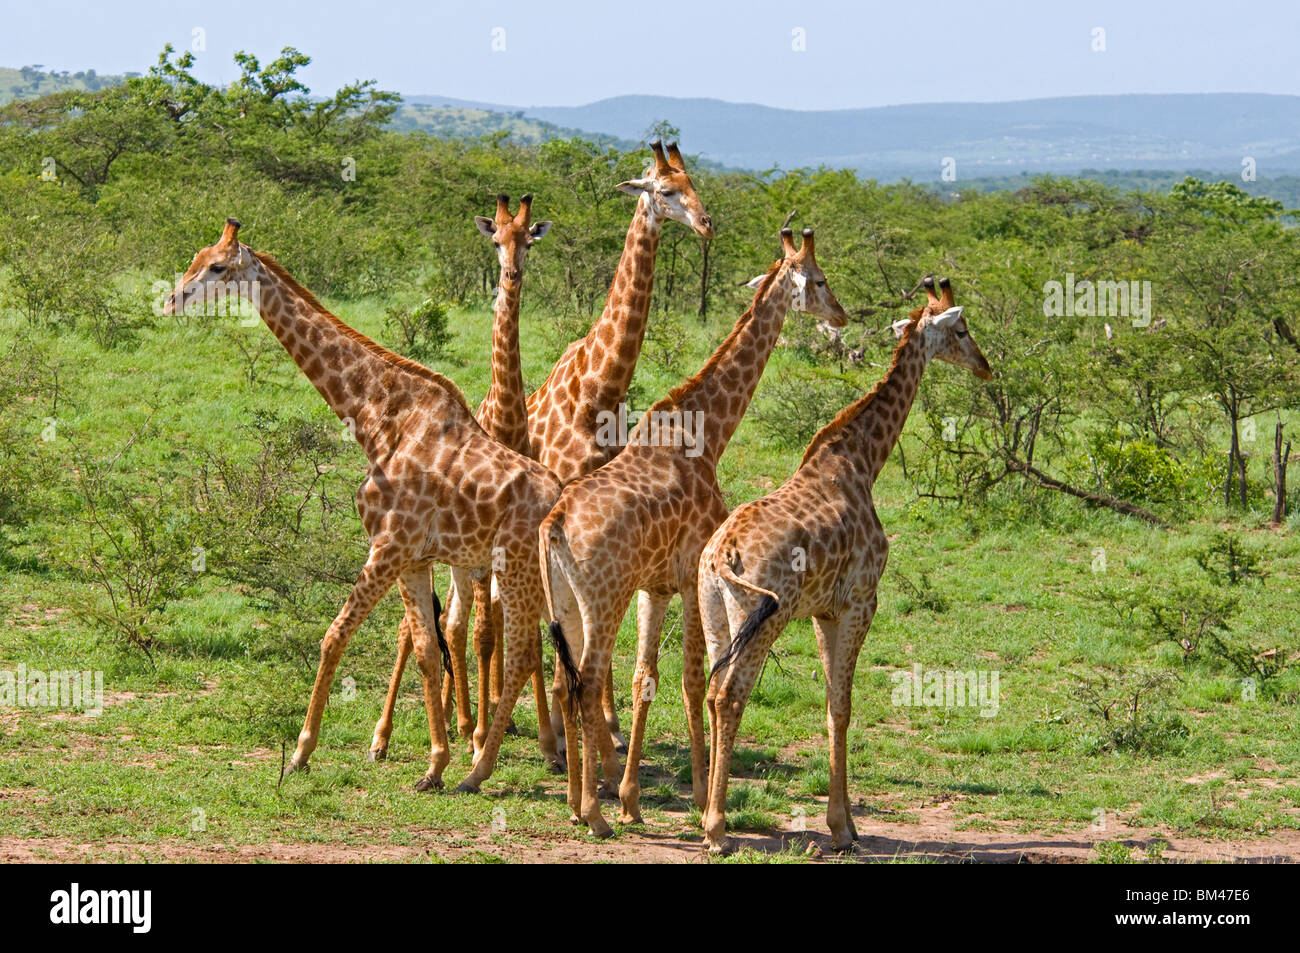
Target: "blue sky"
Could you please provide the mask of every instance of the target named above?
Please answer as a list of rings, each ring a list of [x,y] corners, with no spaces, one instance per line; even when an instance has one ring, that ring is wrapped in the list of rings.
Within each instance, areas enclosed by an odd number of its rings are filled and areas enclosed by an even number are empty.
[[[478,2],[319,0],[312,2],[114,0],[108,3],[0,0],[0,65],[42,64],[49,70],[145,71],[166,41],[187,50],[200,28],[207,49],[199,54],[199,75],[212,82],[233,78],[232,52],[242,48],[266,60],[289,44],[314,57],[305,80],[321,94],[356,78],[376,78],[383,88],[519,105],[574,105],[625,93],[712,97],[794,108],[842,108],[919,102],[1008,100],[1060,95],[1142,92],[1231,92],[1300,93],[1295,49],[1300,38],[1300,4],[1292,0],[1248,0],[1236,3],[1173,0],[1050,0],[810,2],[600,2],[596,0],[484,0]],[[1105,52],[1093,51],[1095,28],[1104,29]],[[804,50],[797,51],[795,30],[803,30]]]

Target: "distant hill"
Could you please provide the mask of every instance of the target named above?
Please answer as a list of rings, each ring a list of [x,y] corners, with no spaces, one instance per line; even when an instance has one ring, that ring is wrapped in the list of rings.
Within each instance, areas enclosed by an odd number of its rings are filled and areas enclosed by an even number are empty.
[[[1086,96],[990,103],[933,103],[832,111],[802,111],[708,99],[626,95],[576,107],[513,106],[434,95],[406,95],[391,124],[400,131],[422,130],[441,137],[472,138],[504,132],[524,144],[580,136],[622,149],[642,140],[649,128],[664,120],[680,129],[684,148],[711,166],[759,171],[822,166],[853,169],[864,176],[887,182],[905,178],[946,191],[1015,187],[1024,176],[1046,173],[1086,176],[1126,187],[1161,187],[1191,172],[1205,178],[1231,178],[1249,191],[1281,199],[1290,208],[1300,202],[1300,97],[1243,93]],[[95,89],[121,82],[125,77],[98,75],[93,71],[52,73],[31,67],[0,69],[0,102],[69,89]],[[1255,159],[1257,182],[1240,182],[1240,175],[1244,157]],[[952,159],[955,181],[940,179],[946,159]]]
[[[131,73],[123,75],[99,75],[93,69],[71,74],[66,72],[46,72],[33,66],[26,66],[19,69],[0,67],[0,106],[16,98],[32,98],[51,93],[79,89],[92,91],[121,83],[126,77],[140,74]]]
[[[1300,96],[1244,94],[1087,96],[994,103],[921,104],[834,111],[801,111],[707,99],[622,96],[578,107],[534,107],[480,106],[568,127],[637,141],[652,124],[664,119],[680,128],[686,148],[725,166],[759,169],[824,165],[851,168],[876,179],[938,179],[944,158],[953,158],[958,179],[1022,173],[1076,173],[1086,168],[1143,169],[1203,168],[1222,173],[1239,173],[1244,156],[1255,158],[1260,176],[1300,172]],[[407,101],[452,102],[436,96],[419,96]]]
[[[562,127],[540,119],[524,117],[523,112],[484,108],[475,104],[437,106],[421,103],[412,103],[406,99],[393,116],[390,125],[400,131],[423,131],[443,138],[476,138],[504,131],[517,141],[532,144],[552,139],[581,137],[620,149],[633,149],[635,142],[600,133]]]

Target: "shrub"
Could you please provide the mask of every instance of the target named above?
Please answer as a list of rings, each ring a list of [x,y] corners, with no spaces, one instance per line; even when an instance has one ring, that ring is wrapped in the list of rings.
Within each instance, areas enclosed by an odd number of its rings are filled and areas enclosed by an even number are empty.
[[[424,361],[444,356],[447,348],[454,337],[448,323],[448,309],[445,305],[430,298],[412,308],[397,306],[386,308],[385,326],[398,342],[398,350],[415,360]]]
[[[784,369],[764,385],[764,399],[752,414],[766,436],[785,447],[803,446],[844,407],[861,396],[861,389],[849,378],[822,370],[801,367]]]

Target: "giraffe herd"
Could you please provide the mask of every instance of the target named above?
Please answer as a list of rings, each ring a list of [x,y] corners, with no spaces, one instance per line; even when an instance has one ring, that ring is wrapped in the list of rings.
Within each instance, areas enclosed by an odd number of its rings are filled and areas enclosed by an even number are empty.
[[[831,779],[826,818],[836,850],[850,850],[857,836],[847,802],[846,736],[857,655],[873,617],[888,544],[872,504],[871,488],[900,433],[926,365],[936,357],[989,379],[989,366],[971,337],[948,281],[924,281],[928,302],[893,327],[901,340],[881,383],[817,432],[796,472],[772,494],[728,512],[716,476],[717,463],[739,424],[791,310],[838,328],[849,321],[816,261],[814,232],[781,230],[782,257],[752,283],[755,299],[701,370],[649,409],[622,440],[608,425],[622,415],[645,334],[660,234],[670,219],[709,239],[715,230],[676,146],[654,142],[645,175],[617,186],[638,201],[604,309],[586,337],[570,344],[541,387],[526,396],[519,351],[519,308],[526,255],[552,224],[531,221],[531,195],[511,214],[508,196],[498,196],[495,217],[476,217],[478,230],[495,244],[500,271],[494,307],[489,391],[475,414],[452,381],[382,347],[334,317],[274,259],[238,241],[239,221],[228,219],[218,243],[199,251],[165,304],[169,314],[203,300],[210,285],[254,289],[252,303],[318,392],[354,434],[369,463],[356,502],[371,548],[355,585],[325,635],[307,714],[287,771],[307,771],[337,667],[350,638],[381,597],[396,583],[405,604],[393,674],[369,757],[386,757],[403,669],[413,653],[420,673],[431,742],[429,767],[415,787],[440,790],[450,755],[448,730],[453,708],[458,736],[472,747],[473,765],[457,790],[476,791],[491,774],[523,685],[533,679],[540,750],[556,770],[567,771],[572,818],[600,837],[612,833],[598,801],[617,792],[624,824],[640,821],[638,773],[650,704],[657,692],[660,633],[672,596],[682,598],[683,694],[690,736],[693,792],[710,852],[726,852],[725,805],[730,758],[743,708],[772,645],[790,619],[811,617],[824,668]],[[630,740],[624,745],[614,702],[612,659],[617,631],[635,593],[638,637]],[[477,719],[472,718],[466,655],[471,600],[478,676]],[[548,626],[557,659],[548,707],[539,623]],[[445,623],[431,575],[436,563],[452,572]]]

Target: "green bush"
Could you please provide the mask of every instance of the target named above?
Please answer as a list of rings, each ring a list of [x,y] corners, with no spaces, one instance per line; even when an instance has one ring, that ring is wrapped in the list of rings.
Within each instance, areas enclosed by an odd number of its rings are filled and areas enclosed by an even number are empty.
[[[394,306],[386,309],[385,327],[395,340],[397,350],[407,356],[419,361],[426,361],[445,356],[446,349],[455,336],[448,324],[448,307],[430,298],[413,307]]]

